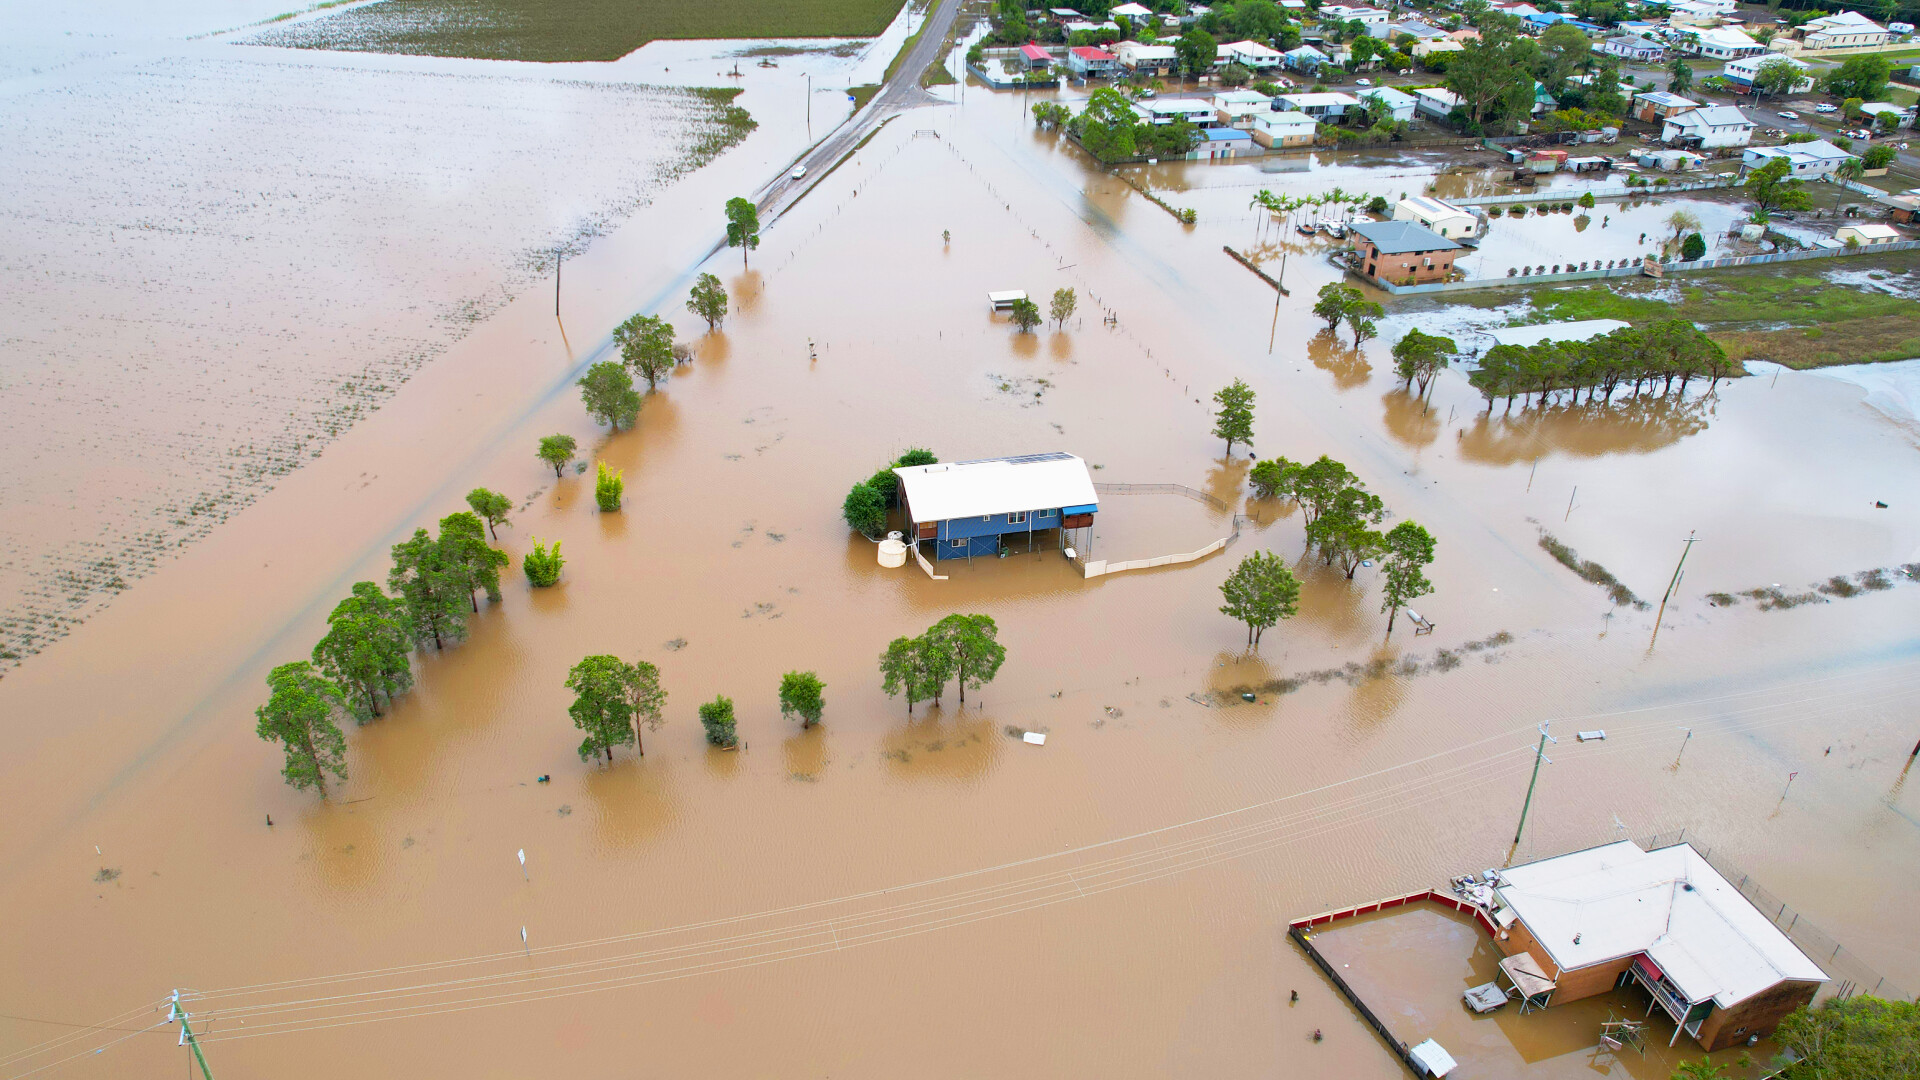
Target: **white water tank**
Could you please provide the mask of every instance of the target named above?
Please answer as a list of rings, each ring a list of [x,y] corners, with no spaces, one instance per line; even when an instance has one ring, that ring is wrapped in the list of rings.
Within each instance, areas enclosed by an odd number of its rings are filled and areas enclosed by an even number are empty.
[[[890,531],[884,540],[878,544],[878,562],[882,567],[896,568],[904,565],[907,555],[907,547],[902,538],[901,531]]]

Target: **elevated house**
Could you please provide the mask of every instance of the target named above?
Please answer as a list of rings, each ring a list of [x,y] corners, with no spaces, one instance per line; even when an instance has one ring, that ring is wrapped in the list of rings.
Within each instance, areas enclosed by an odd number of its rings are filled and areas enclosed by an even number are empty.
[[[1020,61],[1027,71],[1046,71],[1051,65],[1054,59],[1046,50],[1035,43],[1030,43],[1020,47],[1019,52]]]
[[[1169,74],[1178,65],[1178,56],[1175,47],[1131,41],[1123,41],[1114,46],[1112,51],[1121,67],[1131,72],[1152,74],[1162,76]]]
[[[1069,48],[1066,60],[1066,67],[1073,73],[1083,78],[1100,78],[1112,75],[1117,67],[1117,60],[1113,55],[1101,49],[1087,46]]]
[[[1338,123],[1348,108],[1359,105],[1359,100],[1348,94],[1337,92],[1326,92],[1316,93],[1307,92],[1282,94],[1275,99],[1282,111],[1295,111],[1303,113],[1321,122]]]
[[[1669,1045],[1684,1031],[1708,1052],[1770,1035],[1778,1023],[1797,1008],[1810,1003],[1828,975],[1689,844],[1647,850],[1623,841],[1500,870],[1495,921],[1503,928],[1495,943],[1509,958],[1525,952],[1553,983],[1551,1001],[1555,1005],[1627,987],[1639,987],[1677,1025]]]
[[[1855,156],[1824,140],[1811,142],[1747,148],[1742,159],[1743,170],[1757,169],[1777,158],[1789,162],[1788,174],[1802,179],[1834,174],[1843,163]]]
[[[900,499],[910,541],[932,546],[936,560],[996,555],[1018,542],[1031,550],[1042,534],[1057,547],[1067,546],[1067,531],[1091,526],[1099,505],[1088,468],[1080,457],[1060,452],[895,468],[900,484]]]
[[[1381,9],[1364,5],[1323,4],[1318,11],[1322,21],[1335,21],[1343,23],[1357,21],[1366,26],[1383,25],[1389,21],[1389,13]]]
[[[1704,57],[1723,60],[1732,60],[1765,52],[1767,48],[1738,29],[1723,26],[1691,32],[1682,41],[1688,52]]]
[[[1309,44],[1302,44],[1282,54],[1284,65],[1289,69],[1306,74],[1311,74],[1332,63],[1331,56]]]
[[[1629,111],[1634,118],[1650,123],[1663,123],[1675,116],[1699,108],[1700,103],[1673,93],[1661,91],[1649,91],[1634,95]]]
[[[1395,220],[1384,222],[1361,222],[1350,227],[1355,245],[1354,269],[1377,283],[1416,284],[1445,280],[1452,274],[1454,260],[1462,249],[1461,245],[1415,222]]]
[[[1725,105],[1711,105],[1682,112],[1667,119],[1662,130],[1661,140],[1671,145],[1703,149],[1714,149],[1747,146],[1755,125],[1737,107]]]
[[[1259,113],[1253,118],[1249,133],[1254,143],[1264,148],[1309,146],[1315,142],[1319,123],[1313,118],[1297,111]]]
[[[1799,93],[1812,89],[1815,80],[1808,73],[1811,66],[1795,58],[1775,53],[1761,53],[1740,58],[1727,62],[1723,67],[1722,76],[1745,91],[1751,89],[1761,65],[1772,61],[1779,60],[1791,64],[1800,74],[1790,92]]]
[[[1390,87],[1379,87],[1362,95],[1362,101],[1372,109],[1377,117],[1382,115],[1395,121],[1406,122],[1411,121],[1414,117],[1417,100],[1411,95]]]
[[[1250,40],[1246,40],[1218,46],[1218,64],[1238,64],[1256,72],[1269,71],[1281,66],[1283,54],[1262,43]]]
[[[1416,99],[1416,109],[1419,114],[1441,120],[1447,119],[1454,109],[1461,107],[1462,99],[1456,94],[1443,88],[1436,87],[1414,89],[1413,94]]]
[[[1219,125],[1250,130],[1254,118],[1259,115],[1271,113],[1273,99],[1256,91],[1246,90],[1231,90],[1215,94],[1213,98],[1216,119]]]
[[[1668,50],[1665,44],[1644,37],[1627,35],[1616,35],[1603,40],[1600,49],[1603,53],[1638,63],[1661,63],[1667,58]]]
[[[1193,160],[1217,160],[1243,156],[1255,152],[1255,144],[1249,131],[1229,126],[1218,126],[1209,128],[1201,132],[1202,138],[1187,157]]]

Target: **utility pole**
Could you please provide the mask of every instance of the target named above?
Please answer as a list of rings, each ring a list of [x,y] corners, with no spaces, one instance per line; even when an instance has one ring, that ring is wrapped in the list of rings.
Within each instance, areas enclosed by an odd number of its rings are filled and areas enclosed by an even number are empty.
[[[560,315],[561,275],[562,257],[560,252],[556,250],[556,280],[555,303],[555,313],[557,319]]]
[[[1690,740],[1693,733],[1691,727],[1681,727],[1685,735],[1682,746],[1676,756],[1676,766]]]
[[[190,1026],[189,1013],[180,1006],[180,991],[176,988],[172,993],[168,1022],[178,1021],[181,1026],[180,1045],[190,1048],[193,1061],[198,1063],[203,1080],[213,1080],[197,1038]]]
[[[1542,762],[1551,763],[1544,753],[1544,747],[1550,742],[1557,744],[1557,740],[1548,733],[1549,721],[1544,721],[1539,726],[1540,739],[1536,748],[1536,759],[1514,839],[1516,846],[1520,841]]]
[[[1684,542],[1683,553],[1679,561],[1666,593],[1663,597],[1663,606],[1670,597],[1679,579],[1682,567],[1692,544],[1698,541],[1695,532],[1690,530],[1689,536]]]

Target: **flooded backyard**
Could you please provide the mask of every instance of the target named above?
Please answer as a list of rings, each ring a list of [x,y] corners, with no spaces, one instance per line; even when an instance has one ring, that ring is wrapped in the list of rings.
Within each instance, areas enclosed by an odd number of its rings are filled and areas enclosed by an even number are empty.
[[[37,316],[45,354],[112,386],[63,409],[9,338],[12,439],[63,448],[6,495],[8,509],[63,497],[80,510],[25,515],[9,571],[32,589],[65,530],[107,537],[208,475],[205,456],[301,430],[345,361],[412,366],[354,413],[98,613],[0,680],[11,751],[0,763],[0,956],[4,1075],[131,1076],[181,1066],[154,1003],[186,987],[214,1069],[244,1075],[524,1076],[564,1063],[567,1074],[928,1076],[1403,1075],[1403,1068],[1286,938],[1287,919],[1503,861],[1681,825],[1709,835],[1898,986],[1920,987],[1920,951],[1898,906],[1872,902],[1920,876],[1919,799],[1904,773],[1920,686],[1918,429],[1867,404],[1862,386],[1789,370],[1667,398],[1489,411],[1457,370],[1418,400],[1392,374],[1391,343],[1409,326],[1470,317],[1398,310],[1359,348],[1308,311],[1335,268],[1294,251],[1281,297],[1219,249],[1254,241],[1253,190],[1418,189],[1438,168],[1422,160],[1281,174],[1177,164],[1151,167],[1156,191],[1202,212],[1191,229],[979,87],[893,121],[768,228],[757,251],[717,250],[725,197],[752,192],[804,146],[803,98],[748,80],[756,133],[684,182],[646,189],[567,263],[562,318],[536,268],[517,261],[680,159],[694,121],[637,72],[629,88],[542,86],[556,120],[516,115],[482,77],[445,75],[443,107],[499,141],[445,134],[380,142],[329,182],[297,146],[270,153],[329,207],[255,222],[237,193],[182,195],[158,173],[134,194],[234,235],[331,236],[310,282],[273,263],[218,266],[240,243],[13,217],[50,281],[66,235],[220,267],[207,278],[131,293],[106,274]],[[304,656],[352,582],[385,578],[389,546],[453,510],[480,484],[515,501],[499,543],[518,561],[536,539],[564,544],[562,584],[532,590],[516,568],[460,647],[416,658],[417,689],[348,737],[349,779],[325,802],[287,787],[253,723],[268,668]],[[936,582],[912,563],[889,570],[839,516],[848,486],[914,445],[954,460],[1065,449],[1088,460],[1099,484],[1181,485],[1209,497],[1103,493],[1093,557],[1136,558],[1200,548],[1246,518],[1227,550],[1194,563],[1086,580],[1057,551],[975,560]],[[1428,634],[1386,630],[1378,577],[1309,559],[1299,511],[1246,497],[1247,456],[1212,436],[1211,393],[1236,377],[1256,389],[1255,454],[1344,460],[1390,508],[1439,538]],[[951,612],[990,613],[1009,657],[992,685],[913,711],[881,692],[875,657]],[[580,762],[564,679],[582,655],[610,652],[660,665],[668,723],[608,766]],[[573,381],[634,310],[664,313],[695,352],[614,436],[583,415]],[[1253,550],[1281,553],[1303,578],[1300,608],[1249,655],[1217,586]],[[354,211],[405,146],[434,159],[429,186],[494,185],[457,205]],[[595,511],[590,473],[557,478],[531,452],[555,431],[627,476],[623,511]],[[1077,289],[1077,316],[1023,335],[987,310],[986,291]],[[1486,959],[1443,919],[1414,935],[1461,954],[1419,965],[1406,993],[1450,993]],[[1494,1036],[1483,1021],[1491,1054],[1593,1069],[1571,1029]],[[1510,844],[1540,722],[1609,735],[1552,749],[1521,844]],[[775,688],[795,668],[826,681],[825,723],[806,731],[780,717]],[[1495,224],[1518,256],[1586,234],[1563,215]],[[1618,605],[1542,547],[1548,533],[1654,604]],[[733,313],[710,335],[681,305],[696,271],[722,278]],[[737,702],[741,749],[707,747],[692,708],[720,693]],[[278,79],[389,79],[307,55]],[[1679,202],[1653,199],[1603,227],[1626,237]],[[1833,577],[1878,570],[1884,586],[1820,592]],[[581,176],[572,201],[531,198],[561,173]],[[1704,537],[1660,608],[1688,532]],[[1769,588],[1811,600],[1777,607],[1744,593]],[[117,1026],[108,1040],[39,1021]],[[157,401],[147,430],[111,427]]]

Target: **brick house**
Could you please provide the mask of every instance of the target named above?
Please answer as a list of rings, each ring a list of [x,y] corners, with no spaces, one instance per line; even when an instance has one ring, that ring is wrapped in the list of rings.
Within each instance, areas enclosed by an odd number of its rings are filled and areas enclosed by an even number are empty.
[[[1355,239],[1355,270],[1377,283],[1406,284],[1410,280],[1416,284],[1445,280],[1452,274],[1454,261],[1462,246],[1413,221],[1396,220],[1383,222],[1363,222],[1350,227]]]

